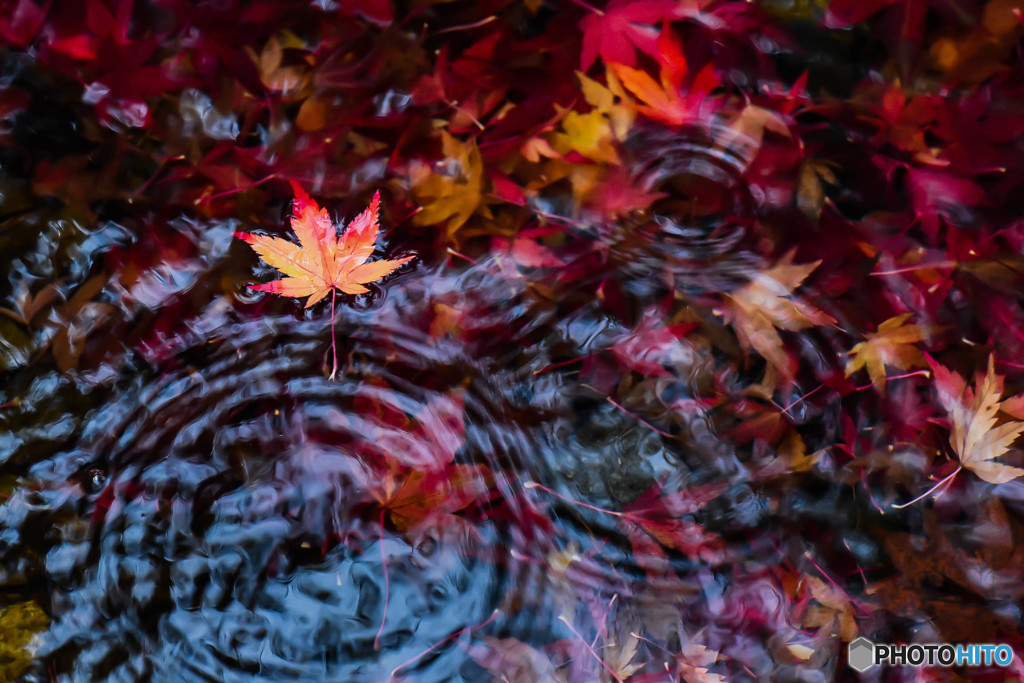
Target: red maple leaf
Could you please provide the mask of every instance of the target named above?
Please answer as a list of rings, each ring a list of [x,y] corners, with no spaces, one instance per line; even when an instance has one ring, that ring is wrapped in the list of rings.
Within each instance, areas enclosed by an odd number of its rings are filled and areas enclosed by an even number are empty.
[[[696,555],[707,561],[715,561],[721,557],[724,544],[719,537],[707,531],[697,521],[685,518],[694,514],[720,495],[727,488],[725,484],[716,483],[691,487],[666,494],[660,485],[654,486],[624,507],[620,517],[621,523],[635,549],[639,561],[643,564],[643,557],[652,560],[645,568],[659,565],[663,552],[659,548],[669,548],[687,555]]]
[[[632,332],[628,333],[611,347],[611,351],[623,366],[647,376],[664,376],[669,374],[664,365],[680,359],[686,353],[679,340],[700,324],[698,323],[685,323],[674,325],[664,325],[661,316],[654,312],[646,315]]]
[[[637,63],[637,51],[653,56],[658,52],[659,30],[657,26],[663,22],[677,20],[695,12],[695,5],[668,0],[612,0],[604,10],[596,10],[581,20],[580,25],[583,32],[583,43],[581,55],[581,70],[586,72],[600,56],[606,64],[614,63],[634,68]]]

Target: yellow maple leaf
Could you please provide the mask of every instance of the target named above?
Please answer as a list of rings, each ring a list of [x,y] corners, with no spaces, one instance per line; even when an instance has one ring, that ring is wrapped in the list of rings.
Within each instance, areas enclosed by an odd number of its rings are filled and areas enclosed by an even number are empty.
[[[849,596],[838,587],[829,585],[823,581],[809,575],[806,579],[806,584],[810,594],[817,604],[809,606],[803,618],[803,626],[807,628],[814,627],[823,628],[832,636],[838,635],[843,642],[849,642],[857,638],[858,632],[853,605]]]
[[[435,169],[415,183],[413,189],[422,210],[414,216],[413,222],[418,225],[434,225],[447,221],[447,235],[450,240],[478,209],[482,201],[484,186],[484,174],[482,158],[474,139],[463,143],[446,131],[442,131],[442,145],[445,159],[439,162]]]
[[[554,136],[553,141],[562,152],[574,151],[596,162],[617,164],[620,159],[613,143],[624,139],[635,117],[634,109],[616,101],[626,100],[626,96],[613,72],[608,70],[609,87],[605,86],[581,73],[577,73],[585,99],[592,109],[585,113],[557,108],[562,117],[561,124],[562,131]]]
[[[824,451],[816,451],[808,456],[806,444],[798,432],[792,431],[779,446],[778,453],[786,462],[792,472],[806,472],[811,470],[821,458]]]
[[[557,135],[556,141],[560,147],[575,151],[594,161],[612,164],[618,163],[619,159],[612,142],[613,137],[609,120],[597,109],[584,114],[574,111],[565,112],[561,124],[564,132]]]
[[[790,253],[771,269],[755,275],[751,282],[728,296],[729,302],[722,313],[726,321],[732,324],[742,346],[747,350],[754,349],[785,377],[791,376],[782,340],[776,329],[792,331],[834,323],[835,318],[797,299],[791,298],[793,292],[821,262],[792,265]]]
[[[866,335],[865,341],[860,342],[851,349],[845,371],[847,377],[865,366],[872,382],[879,392],[884,394],[886,385],[886,365],[904,371],[917,366],[924,366],[924,356],[913,344],[927,339],[927,330],[919,325],[904,325],[912,314],[906,313],[889,319],[881,324],[875,333]]]
[[[633,101],[627,94],[618,78],[610,68],[606,73],[607,87],[577,71],[582,93],[589,104],[608,118],[611,130],[615,138],[620,141],[625,139],[635,119],[636,114]]]

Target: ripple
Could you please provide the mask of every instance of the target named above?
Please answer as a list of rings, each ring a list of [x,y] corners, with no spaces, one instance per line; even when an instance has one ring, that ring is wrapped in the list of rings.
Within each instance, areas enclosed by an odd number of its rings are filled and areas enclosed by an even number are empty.
[[[54,589],[43,597],[53,621],[41,640],[40,660],[76,680],[247,680],[257,673],[268,680],[386,680],[396,668],[425,680],[481,680],[467,645],[488,632],[527,640],[540,634],[572,639],[563,616],[593,630],[597,606],[628,599],[651,610],[684,605],[691,593],[680,580],[708,562],[662,547],[613,512],[678,468],[685,454],[671,451],[632,417],[614,410],[610,425],[590,442],[577,438],[589,412],[577,381],[556,373],[532,374],[553,362],[551,352],[565,342],[564,314],[488,261],[463,271],[404,276],[364,307],[341,307],[335,320],[341,374],[329,382],[330,323],[320,314],[297,316],[295,307],[274,299],[227,306],[218,298],[158,342],[147,342],[121,361],[122,375],[99,385],[61,377],[23,406],[26,415],[86,403],[59,433],[21,436],[39,452],[16,493],[0,507],[7,529],[0,551],[9,576],[37,576]],[[569,499],[609,509],[607,513],[536,495],[523,484],[543,481]],[[444,309],[463,312],[456,326],[439,330],[433,322]],[[29,531],[43,526],[53,531],[37,539]]]

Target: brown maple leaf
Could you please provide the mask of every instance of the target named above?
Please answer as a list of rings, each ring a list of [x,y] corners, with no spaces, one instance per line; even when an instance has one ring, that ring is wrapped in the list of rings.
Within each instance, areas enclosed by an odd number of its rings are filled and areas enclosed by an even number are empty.
[[[795,331],[815,326],[835,323],[835,318],[795,298],[791,298],[793,292],[820,263],[791,264],[791,253],[770,269],[755,275],[750,283],[729,295],[729,305],[721,312],[726,321],[732,324],[744,349],[754,349],[783,375],[789,379],[791,374],[781,338],[776,329]]]
[[[332,348],[334,352],[333,379],[337,370],[337,355],[333,324],[336,294],[337,290],[353,295],[369,291],[364,285],[383,278],[414,257],[366,262],[373,253],[378,232],[379,192],[375,194],[369,207],[352,221],[339,237],[326,210],[313,201],[299,185],[292,182],[295,195],[291,225],[299,241],[299,245],[277,237],[239,232],[233,234],[248,243],[266,263],[280,270],[286,277],[268,283],[253,285],[254,289],[290,297],[309,297],[304,307],[308,308],[331,293],[332,297]]]
[[[986,375],[975,380],[976,389],[972,390],[961,376],[928,358],[928,362],[934,374],[939,401],[946,410],[951,424],[950,443],[961,464],[955,470],[922,495],[907,503],[893,507],[903,508],[925,497],[944,486],[948,486],[962,469],[969,469],[986,482],[997,484],[1005,483],[1024,475],[1024,469],[993,461],[1007,452],[1012,444],[1024,430],[1024,422],[1007,421],[997,425],[997,414],[1002,406],[1003,378],[994,372],[994,356],[990,355]]]
[[[875,333],[866,335],[865,340],[854,346],[849,353],[851,357],[847,363],[845,373],[847,377],[865,366],[872,382],[879,392],[884,394],[886,385],[886,365],[905,371],[912,367],[924,365],[924,357],[914,344],[927,338],[927,330],[919,325],[904,325],[912,314],[906,313],[889,319],[881,324]]]

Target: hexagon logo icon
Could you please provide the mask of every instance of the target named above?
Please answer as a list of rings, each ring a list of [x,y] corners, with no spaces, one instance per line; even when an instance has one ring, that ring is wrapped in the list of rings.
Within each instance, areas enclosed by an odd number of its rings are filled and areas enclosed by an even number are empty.
[[[863,637],[860,637],[850,643],[848,647],[848,660],[850,667],[861,673],[874,665],[874,644],[869,640]]]

